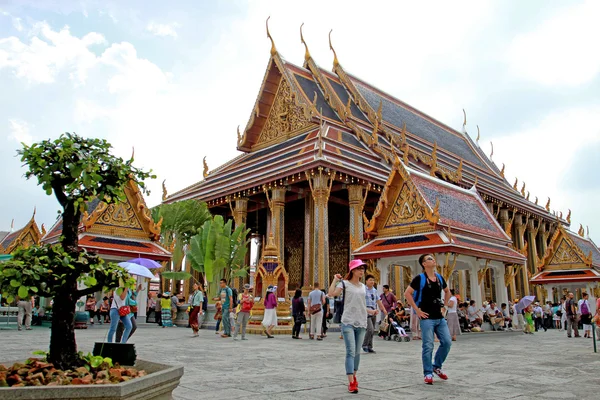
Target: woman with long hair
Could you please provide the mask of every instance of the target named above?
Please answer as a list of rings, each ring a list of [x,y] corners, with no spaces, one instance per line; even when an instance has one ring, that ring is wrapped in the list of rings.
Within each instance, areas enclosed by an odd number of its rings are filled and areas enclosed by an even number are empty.
[[[341,318],[341,329],[346,348],[345,369],[348,381],[348,391],[351,393],[358,393],[358,388],[357,373],[360,361],[360,352],[366,331],[367,325],[366,288],[364,284],[360,282],[365,273],[366,264],[358,259],[354,259],[349,264],[349,272],[344,280],[340,274],[336,274],[329,288],[328,296],[335,297],[343,293],[344,297],[343,312]]]
[[[303,298],[302,297],[302,289],[296,289],[292,301],[292,313],[294,320],[294,325],[292,331],[292,339],[302,339],[299,335],[303,323],[306,323],[306,317],[305,312],[306,310]]]
[[[129,337],[132,327],[129,312],[121,316],[126,309],[126,300],[128,296],[129,290],[128,288],[119,288],[114,293],[113,299],[110,310],[110,324],[107,341],[109,343],[113,342],[114,337],[119,321],[123,322],[124,330],[120,343],[126,343]],[[121,293],[117,292],[121,289]]]
[[[277,305],[276,290],[276,286],[270,285],[267,289],[265,298],[264,303],[265,309],[262,324],[264,328],[264,332],[268,338],[274,338],[272,332],[275,326],[277,326],[277,316],[276,309]]]
[[[189,317],[190,326],[193,330],[193,337],[199,337],[199,327],[198,316],[203,313],[201,306],[202,306],[203,302],[203,293],[200,289],[200,285],[196,281],[193,285],[194,292],[192,293],[190,302],[191,310]]]

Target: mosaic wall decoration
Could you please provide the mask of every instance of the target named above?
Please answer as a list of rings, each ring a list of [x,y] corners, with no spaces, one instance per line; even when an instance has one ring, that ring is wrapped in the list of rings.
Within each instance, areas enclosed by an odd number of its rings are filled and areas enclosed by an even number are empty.
[[[285,213],[284,236],[285,240],[284,263],[289,276],[289,289],[291,290],[302,286],[304,246],[304,206],[305,208],[304,200],[299,200],[285,204]]]
[[[349,212],[347,208],[338,204],[330,202],[328,206],[329,214],[329,277],[331,278],[336,274],[346,275],[349,261]]]

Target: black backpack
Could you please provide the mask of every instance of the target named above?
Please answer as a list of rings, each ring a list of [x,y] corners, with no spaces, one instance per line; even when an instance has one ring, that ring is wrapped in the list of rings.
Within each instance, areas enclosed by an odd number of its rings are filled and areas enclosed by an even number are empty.
[[[206,312],[208,308],[208,298],[206,293],[202,293],[204,294],[203,298],[202,309],[205,313]]]
[[[238,292],[236,288],[232,288],[232,297],[233,303],[231,308],[236,308],[239,302],[238,296]]]

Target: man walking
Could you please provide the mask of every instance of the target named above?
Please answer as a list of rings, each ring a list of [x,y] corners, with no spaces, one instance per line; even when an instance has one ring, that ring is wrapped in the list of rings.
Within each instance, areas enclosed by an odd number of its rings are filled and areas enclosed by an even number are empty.
[[[385,309],[386,313],[388,313],[395,307],[396,307],[397,300],[395,295],[390,291],[389,286],[389,285],[385,284],[387,285],[383,285],[383,292],[380,297],[383,305]]]
[[[543,320],[543,310],[539,303],[540,302],[536,302],[534,306],[533,310],[535,325],[535,331],[538,332],[539,328],[543,328],[545,332],[546,331],[548,331],[544,325]]]
[[[576,337],[580,337],[577,324],[578,324],[576,302],[575,304],[574,293],[570,292],[565,303],[565,307],[567,318],[566,322],[567,324],[567,337],[571,337],[572,330],[573,328]]]
[[[406,299],[418,316],[422,333],[422,359],[425,384],[433,384],[433,373],[443,380],[447,380],[448,376],[442,371],[442,365],[450,351],[451,345],[451,338],[446,321],[442,315],[442,307],[447,307],[451,294],[443,277],[435,271],[436,261],[432,254],[424,254],[419,259],[419,263],[422,267],[424,272],[415,277],[405,292]],[[434,334],[439,338],[440,344],[432,365],[432,355],[434,347]],[[442,290],[444,291],[444,300],[440,299]]]
[[[175,292],[171,298],[171,317],[173,325],[174,327],[178,311],[179,298],[175,295]]]
[[[310,314],[310,331],[309,335],[310,339],[315,339],[315,335],[317,340],[322,340],[322,336],[321,333],[322,329],[323,311],[323,305],[325,301],[325,296],[323,292],[319,289],[320,284],[316,281],[313,285],[314,290],[310,292],[308,296],[308,307]]]
[[[25,317],[25,330],[32,330],[31,326],[32,312],[32,302],[25,299],[20,299],[17,304],[18,306],[18,310],[17,321],[18,331],[22,331],[23,317]]]
[[[378,312],[377,306],[384,316],[384,318],[387,314],[386,310],[377,294],[377,289],[374,287],[375,283],[375,278],[371,275],[367,275],[365,280],[366,284],[366,295],[367,317],[367,328],[364,340],[362,346],[363,350],[368,353],[376,353],[373,347],[373,340]]]
[[[232,290],[227,286],[227,281],[224,279],[220,279],[220,290],[219,294],[222,305],[222,315],[223,333],[220,337],[227,338],[231,337],[231,324],[229,316],[230,312],[230,307],[234,304],[232,296],[233,296]]]

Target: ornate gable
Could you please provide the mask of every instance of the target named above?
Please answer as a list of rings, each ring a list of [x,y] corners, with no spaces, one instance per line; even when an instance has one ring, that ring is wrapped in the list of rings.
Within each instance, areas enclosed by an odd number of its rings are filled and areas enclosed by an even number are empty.
[[[439,219],[439,202],[432,208],[418,190],[412,181],[410,175],[400,160],[396,158],[393,167],[371,220],[365,222],[365,232],[371,236],[390,236],[431,231]]]
[[[35,244],[40,244],[42,235],[35,221],[35,210],[29,222],[21,229],[13,233],[7,235],[2,239],[2,243],[0,243],[0,253],[9,254],[19,247],[27,248]]]
[[[156,241],[160,236],[160,221],[157,225],[152,220],[150,211],[147,207],[139,188],[132,180],[125,189],[126,198],[126,202],[121,202],[109,205],[103,202],[97,205],[91,214],[84,213],[82,220],[83,226],[86,232],[115,236],[137,238],[149,238]]]
[[[590,269],[592,264],[592,259],[591,255],[586,255],[582,250],[575,242],[563,226],[559,225],[553,236],[544,256],[539,270],[554,270],[577,269]]]
[[[569,244],[565,238],[563,238],[550,261],[550,265],[572,264],[583,264],[584,262],[574,247]]]

